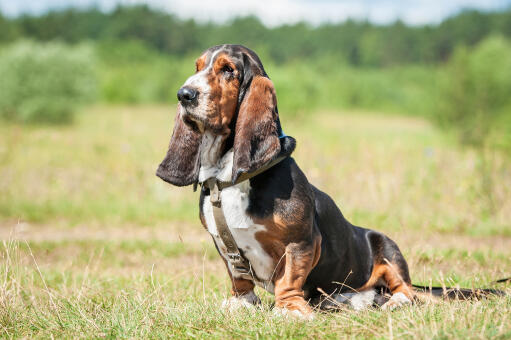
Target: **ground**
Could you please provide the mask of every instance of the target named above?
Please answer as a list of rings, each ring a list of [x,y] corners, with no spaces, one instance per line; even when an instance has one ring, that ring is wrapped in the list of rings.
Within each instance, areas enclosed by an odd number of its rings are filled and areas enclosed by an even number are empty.
[[[207,338],[511,338],[511,297],[502,297],[478,301],[428,302],[388,312],[373,309],[360,312],[348,311],[332,314],[318,314],[314,321],[304,322],[275,316],[271,311],[272,296],[257,289],[264,303],[260,310],[229,313],[220,310],[221,301],[229,295],[229,280],[210,238],[198,221],[198,195],[189,188],[172,188],[153,175],[163,155],[170,136],[174,110],[163,107],[96,107],[87,109],[72,126],[22,126],[2,123],[0,127],[0,236],[2,240],[0,264],[0,336],[11,337]],[[408,261],[413,283],[502,288],[511,294],[509,286],[491,284],[493,280],[511,275],[511,174],[508,163],[498,155],[493,155],[493,165],[488,175],[495,184],[490,193],[482,182],[478,157],[473,151],[458,148],[453,140],[421,119],[396,117],[365,112],[321,112],[281,118],[285,132],[297,138],[298,146],[294,156],[312,182],[330,194],[353,223],[382,231],[397,242]]]

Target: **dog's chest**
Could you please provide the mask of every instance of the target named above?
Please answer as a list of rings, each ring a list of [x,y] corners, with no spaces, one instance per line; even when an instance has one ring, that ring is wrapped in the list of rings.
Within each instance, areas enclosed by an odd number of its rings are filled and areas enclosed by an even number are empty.
[[[262,245],[255,237],[258,232],[266,230],[265,226],[254,223],[250,216],[246,213],[249,203],[249,197],[250,185],[248,180],[234,186],[223,189],[220,194],[222,205],[222,210],[227,224],[238,247],[249,261],[256,276],[262,281],[271,281],[274,269],[274,260],[267,254]],[[222,257],[227,260],[227,250],[222,240],[219,235],[213,213],[213,209],[209,195],[204,197],[203,206],[202,208],[207,228],[214,240]],[[272,288],[264,282],[255,282],[271,292]],[[229,263],[229,270],[234,277],[239,276]]]

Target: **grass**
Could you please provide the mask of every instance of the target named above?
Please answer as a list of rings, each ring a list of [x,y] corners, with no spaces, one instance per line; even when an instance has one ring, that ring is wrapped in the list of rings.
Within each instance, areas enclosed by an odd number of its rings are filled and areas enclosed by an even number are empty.
[[[440,302],[411,306],[389,313],[373,310],[358,312],[349,311],[333,314],[318,314],[316,320],[306,323],[273,316],[271,309],[272,296],[257,289],[264,301],[261,310],[231,314],[221,311],[218,307],[229,291],[227,274],[210,243],[202,242],[192,235],[179,244],[154,239],[162,230],[154,235],[141,235],[137,229],[123,228],[119,230],[110,229],[100,240],[94,238],[96,234],[82,229],[83,239],[48,241],[37,232],[26,231],[19,236],[29,241],[4,241],[2,248],[2,263],[0,267],[0,332],[4,337],[127,338],[252,338],[344,338],[348,337],[391,338],[505,338],[511,336],[511,297],[469,302]],[[491,239],[485,240],[471,252],[466,250],[467,240],[456,243],[442,242],[432,239],[421,240],[415,233],[416,241],[406,243],[402,236],[397,238],[407,255],[416,282],[429,283],[431,278],[434,283],[459,284],[465,286],[485,286],[494,278],[505,274],[511,255],[511,239],[503,240],[505,246],[493,248]],[[125,236],[120,240],[115,236],[122,231]],[[429,241],[435,241],[434,248]],[[43,226],[46,232],[52,231]]]
[[[161,107],[98,107],[87,109],[73,127],[1,125],[0,130],[0,238],[4,240],[0,250],[0,336],[9,338],[285,338],[511,338],[511,297],[468,302],[429,302],[386,313],[376,310],[317,315],[315,320],[308,323],[276,317],[271,312],[272,296],[258,289],[264,303],[260,310],[231,314],[218,309],[230,289],[227,275],[209,237],[198,221],[197,195],[189,188],[171,188],[153,175],[164,153],[170,133],[173,110]],[[299,140],[295,157],[313,183],[329,192],[350,220],[357,224],[381,230],[397,241],[409,262],[413,282],[479,287],[494,286],[490,281],[510,275],[511,245],[511,176],[508,162],[496,155],[492,175],[498,185],[493,193],[497,208],[492,216],[485,209],[487,199],[478,176],[476,153],[456,147],[450,138],[440,133],[423,120],[358,112],[329,113],[321,112],[293,120],[282,117],[285,132]]]

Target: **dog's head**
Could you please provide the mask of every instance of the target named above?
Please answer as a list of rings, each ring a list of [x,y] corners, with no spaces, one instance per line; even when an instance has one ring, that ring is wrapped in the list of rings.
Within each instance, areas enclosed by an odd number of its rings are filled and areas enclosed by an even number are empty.
[[[258,56],[252,51],[240,45],[220,45],[207,49],[196,61],[196,73],[188,78],[177,94],[179,101],[175,124],[168,151],[156,174],[165,181],[178,186],[185,186],[196,182],[200,166],[200,149],[203,135],[207,131],[214,134],[232,138],[234,153],[232,176],[233,183],[243,172],[250,172],[273,159],[281,152],[280,129],[274,85],[268,77]]]

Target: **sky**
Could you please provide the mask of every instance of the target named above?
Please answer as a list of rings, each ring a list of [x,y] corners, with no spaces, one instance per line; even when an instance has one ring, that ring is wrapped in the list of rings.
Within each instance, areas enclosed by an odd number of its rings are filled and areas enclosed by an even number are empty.
[[[384,24],[400,19],[409,24],[416,25],[435,23],[466,8],[474,8],[484,10],[490,10],[511,8],[511,0],[361,0],[224,0],[204,1],[182,0],[0,0],[0,9],[4,15],[15,16],[25,13],[40,14],[52,9],[59,9],[72,7],[83,8],[94,6],[106,11],[110,10],[119,4],[147,4],[155,8],[161,9],[185,19],[192,18],[201,22],[209,21],[224,22],[236,16],[256,15],[266,26],[274,26],[293,23],[303,20],[315,25],[325,22],[336,22],[343,21],[349,18],[356,19],[367,19],[375,23]]]

